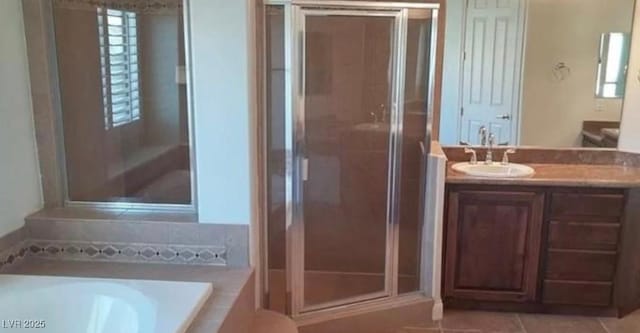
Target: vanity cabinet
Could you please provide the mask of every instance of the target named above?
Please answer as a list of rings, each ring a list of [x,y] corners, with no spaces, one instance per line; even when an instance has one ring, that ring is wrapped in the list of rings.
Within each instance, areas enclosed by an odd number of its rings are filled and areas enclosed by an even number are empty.
[[[543,278],[543,291],[541,301],[545,304],[583,305],[588,306],[611,306],[618,254],[619,238],[624,207],[624,196],[623,192],[593,193],[567,192],[558,190],[549,194],[548,234],[546,245],[546,263]]]
[[[465,299],[521,302],[535,300],[537,287],[538,262],[543,218],[542,214],[544,199],[543,194],[538,192],[486,191],[460,189],[449,193],[448,219],[446,242],[445,295]]]
[[[445,304],[470,308],[543,312],[566,312],[608,314],[620,315],[626,306],[640,302],[640,298],[629,299],[627,304],[616,304],[616,299],[623,299],[633,283],[625,274],[638,271],[637,265],[628,253],[628,259],[621,255],[625,214],[626,191],[614,189],[510,186],[467,184],[447,185],[443,291]],[[626,237],[628,243],[637,248],[637,241]]]

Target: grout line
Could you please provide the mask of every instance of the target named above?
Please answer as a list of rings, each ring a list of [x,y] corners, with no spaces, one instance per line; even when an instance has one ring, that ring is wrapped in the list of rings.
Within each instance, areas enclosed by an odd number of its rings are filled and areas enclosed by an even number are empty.
[[[610,331],[604,323],[603,323],[601,318],[597,318],[597,320],[599,323],[603,328],[606,333],[611,333]]]
[[[481,333],[482,331],[478,329],[454,329],[434,328],[430,328],[410,327],[405,327],[402,329],[409,330],[415,330],[431,332],[432,331],[443,332],[445,329],[447,332],[460,333]]]
[[[523,333],[527,333],[527,332],[526,328],[525,328],[519,313],[516,313],[516,317],[521,329]]]

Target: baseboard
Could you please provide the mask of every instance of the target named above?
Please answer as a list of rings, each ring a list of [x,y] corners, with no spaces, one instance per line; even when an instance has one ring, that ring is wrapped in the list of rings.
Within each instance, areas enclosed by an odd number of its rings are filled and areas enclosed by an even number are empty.
[[[434,300],[434,303],[432,311],[432,320],[434,321],[438,321],[443,319],[444,306],[442,301],[443,300],[439,299],[438,300]]]

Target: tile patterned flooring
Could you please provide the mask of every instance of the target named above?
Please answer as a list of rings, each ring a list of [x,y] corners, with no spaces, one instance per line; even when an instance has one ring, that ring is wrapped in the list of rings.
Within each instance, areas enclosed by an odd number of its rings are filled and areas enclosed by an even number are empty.
[[[398,331],[397,333],[640,333],[640,310],[621,319],[571,316],[532,314],[501,313],[472,311],[446,310],[444,319],[429,326],[419,327],[408,327]]]

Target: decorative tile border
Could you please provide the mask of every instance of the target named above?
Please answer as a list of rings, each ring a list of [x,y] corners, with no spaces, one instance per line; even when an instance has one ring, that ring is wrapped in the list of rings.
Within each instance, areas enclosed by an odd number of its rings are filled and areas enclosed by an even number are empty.
[[[78,248],[91,244],[103,247],[110,244],[122,252],[113,255],[103,254],[90,255],[95,251],[90,248],[89,253],[75,254],[70,255],[66,251],[63,258],[79,260],[98,259],[128,261],[133,260],[147,262],[151,261],[168,263],[221,264],[232,267],[249,267],[249,252],[248,225],[228,225],[214,224],[155,222],[119,220],[87,220],[32,217],[27,219],[24,237],[32,242],[38,242],[37,247],[47,249],[46,243],[57,244],[59,252],[68,245],[74,245]],[[127,250],[128,256],[123,255],[122,251],[127,244],[140,249],[140,257]],[[143,251],[146,246],[165,256],[151,256],[152,251]],[[40,251],[36,253],[42,257],[53,257],[53,253]],[[190,258],[190,253],[197,253],[205,251],[195,259]],[[177,253],[176,258],[172,258],[171,252]],[[172,250],[163,253],[164,248]],[[212,259],[209,252],[214,254]],[[111,254],[111,250],[104,249]],[[61,255],[56,253],[56,257]]]
[[[0,272],[5,271],[11,266],[29,257],[59,260],[116,262],[137,263],[153,263],[227,266],[227,249],[223,247],[211,246],[202,246],[162,244],[127,243],[105,242],[63,241],[33,240],[25,240],[5,250],[0,252]]]
[[[225,266],[230,267],[247,267],[249,262],[248,225],[234,225],[156,222],[120,220],[116,221],[80,220],[41,217],[37,218],[26,218],[26,226],[0,238],[0,272],[5,271],[11,266],[30,257],[55,260],[118,262]]]
[[[28,255],[27,241],[22,241],[4,250],[0,250],[0,272],[7,269],[11,265],[15,264],[26,258]]]
[[[113,9],[133,11],[139,13],[176,13],[183,8],[183,0],[55,0],[54,3],[55,7],[61,8],[81,10],[90,10],[95,11],[96,8],[103,7]]]
[[[160,263],[206,265],[227,266],[227,248],[219,246],[205,246],[162,244],[129,243],[107,242],[77,241],[44,240],[29,240],[27,244],[27,256],[42,258],[64,260],[121,262],[140,263]]]

